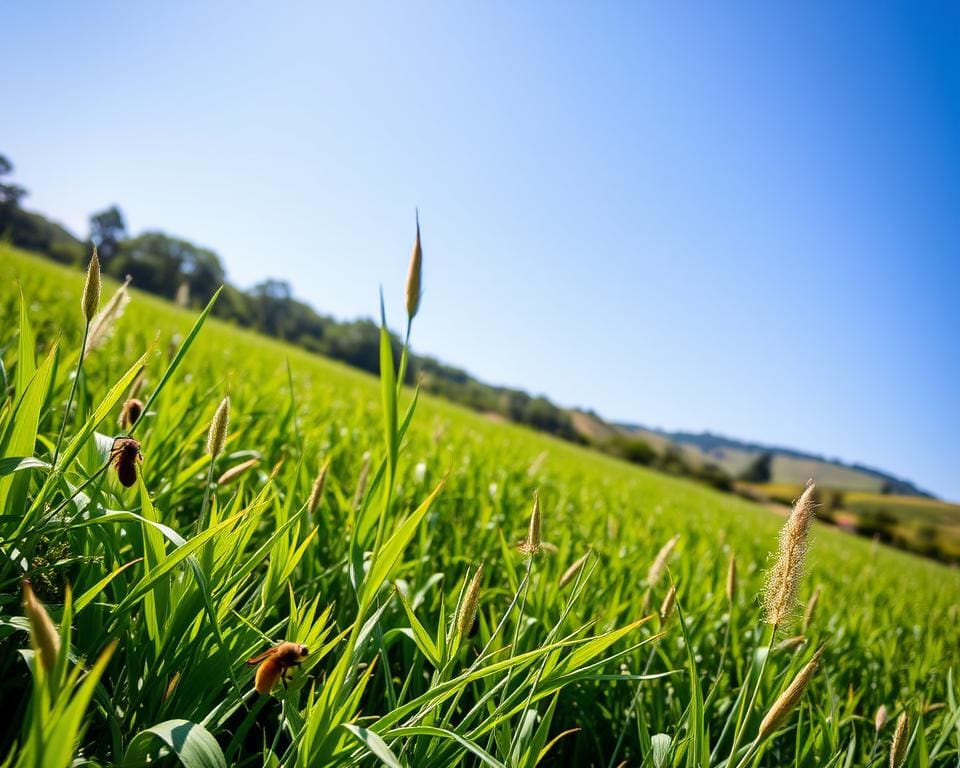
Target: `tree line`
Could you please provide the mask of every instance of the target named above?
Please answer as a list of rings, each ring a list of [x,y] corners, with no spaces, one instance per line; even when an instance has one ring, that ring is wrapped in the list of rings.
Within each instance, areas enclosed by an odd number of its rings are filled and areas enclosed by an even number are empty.
[[[379,372],[379,327],[370,318],[342,321],[321,313],[295,297],[288,281],[269,278],[245,290],[230,283],[219,254],[186,239],[155,230],[131,234],[121,209],[115,204],[90,216],[88,238],[78,238],[62,226],[20,205],[28,190],[8,179],[15,168],[7,158],[0,154],[0,237],[16,246],[39,253],[60,263],[83,268],[94,245],[98,248],[103,272],[121,280],[129,274],[135,287],[187,306],[203,307],[222,284],[223,291],[212,312],[224,320],[294,344],[375,374]],[[532,396],[520,390],[486,385],[464,371],[429,357],[413,355],[407,370],[407,384],[420,380],[424,389],[479,411],[498,413],[506,418],[573,441],[582,442],[568,413],[542,396]],[[395,354],[399,354],[400,340],[394,336]]]

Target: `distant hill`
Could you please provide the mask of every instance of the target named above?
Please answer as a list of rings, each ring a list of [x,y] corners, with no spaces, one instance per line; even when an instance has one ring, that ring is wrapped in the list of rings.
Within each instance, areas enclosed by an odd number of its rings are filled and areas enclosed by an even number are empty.
[[[769,453],[772,457],[770,483],[801,484],[814,477],[821,486],[837,490],[868,492],[932,498],[931,494],[917,487],[914,483],[886,472],[856,463],[850,464],[823,456],[786,447],[770,445],[732,438],[708,432],[696,433],[680,431],[674,432],[648,428],[634,424],[615,425],[631,434],[668,441],[681,449],[688,460],[713,463],[733,477],[737,477],[761,455]]]

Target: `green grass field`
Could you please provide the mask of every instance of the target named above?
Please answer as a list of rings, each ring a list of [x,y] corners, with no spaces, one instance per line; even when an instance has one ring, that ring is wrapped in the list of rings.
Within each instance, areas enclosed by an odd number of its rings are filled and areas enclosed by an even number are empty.
[[[414,392],[396,392],[388,364],[381,380],[208,319],[191,338],[199,313],[181,310],[136,292],[105,346],[88,354],[57,460],[53,461],[85,327],[80,309],[83,276],[0,245],[0,358],[4,364],[0,407],[2,559],[0,605],[4,766],[143,765],[148,759],[189,766],[451,765],[713,766],[886,766],[896,719],[907,712],[908,766],[957,766],[959,758],[960,572],[815,524],[794,619],[772,638],[758,600],[783,519],[752,503],[646,470],[422,396],[403,430]],[[148,409],[135,429],[144,456],[135,486],[124,489],[106,463],[119,412],[142,368]],[[309,655],[271,695],[256,694],[248,659],[283,639],[308,645]],[[763,717],[821,643],[824,657],[801,699],[771,734],[756,738]],[[33,652],[20,594],[26,575],[59,630],[60,650],[45,648],[35,615]],[[227,393],[231,415],[226,446],[213,462],[205,449],[210,419]],[[532,558],[519,551],[539,490],[544,547]],[[315,478],[328,461],[330,470],[315,508],[309,502]],[[662,546],[679,536],[660,575],[650,569]],[[401,317],[403,286],[387,292],[387,310]],[[216,483],[225,471],[255,458],[258,462],[230,482]],[[728,600],[727,567],[735,552],[738,576]],[[677,607],[657,615],[673,583]],[[818,587],[820,600],[808,618],[803,605]],[[585,565],[567,580],[563,572],[586,553]],[[874,716],[883,705],[890,721],[876,729]],[[478,592],[467,587],[482,562]]]

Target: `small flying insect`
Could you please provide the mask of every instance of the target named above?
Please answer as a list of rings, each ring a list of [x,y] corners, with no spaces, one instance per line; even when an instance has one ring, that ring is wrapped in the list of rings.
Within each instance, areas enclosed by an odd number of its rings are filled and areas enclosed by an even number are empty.
[[[131,487],[136,481],[136,465],[143,458],[140,448],[140,444],[136,439],[129,437],[119,437],[114,440],[110,453],[110,460],[116,471],[120,483],[125,487]]]
[[[282,681],[286,689],[287,683],[287,674],[292,668],[301,664],[308,654],[308,648],[304,645],[286,641],[262,653],[247,660],[248,665],[259,665],[255,675],[255,690],[261,694],[269,694],[278,679]]]

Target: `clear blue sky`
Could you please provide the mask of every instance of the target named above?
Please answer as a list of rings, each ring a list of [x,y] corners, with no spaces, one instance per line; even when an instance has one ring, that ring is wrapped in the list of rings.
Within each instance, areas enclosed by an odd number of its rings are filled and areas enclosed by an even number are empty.
[[[415,347],[491,380],[545,393],[563,404],[595,407],[603,416],[672,428],[713,431],[807,449],[888,469],[952,499],[960,495],[960,4],[799,3],[790,11],[767,4],[561,3],[312,4],[314,3],[10,3],[3,10],[2,151],[12,159],[32,205],[85,235],[88,214],[116,201],[134,232],[157,227],[213,247],[224,259],[231,279],[245,287],[268,275],[289,279],[299,296],[340,317],[375,314],[380,283],[398,326],[415,206],[419,204],[424,235],[425,296],[414,332]]]

